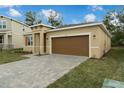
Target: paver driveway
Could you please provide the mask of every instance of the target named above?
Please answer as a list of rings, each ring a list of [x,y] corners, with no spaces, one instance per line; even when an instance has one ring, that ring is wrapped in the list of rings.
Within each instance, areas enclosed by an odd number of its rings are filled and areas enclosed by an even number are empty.
[[[47,87],[48,85],[56,80],[62,76],[66,73],[71,69],[78,65],[82,62],[89,58],[85,57],[79,56],[74,56],[62,55],[52,54],[54,55],[37,56],[33,56],[29,59],[22,60],[17,62],[14,62],[6,64],[0,65],[0,87],[8,87],[6,88],[13,87],[32,87],[37,87],[35,88],[42,87]]]

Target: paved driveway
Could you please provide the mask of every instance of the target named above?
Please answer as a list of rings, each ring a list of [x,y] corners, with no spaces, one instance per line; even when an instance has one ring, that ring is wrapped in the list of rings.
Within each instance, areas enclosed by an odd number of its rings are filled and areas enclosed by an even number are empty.
[[[88,58],[86,57],[78,56],[74,56],[60,55],[52,54],[54,55],[37,56],[33,56],[29,59],[22,60],[17,62],[14,62],[6,64],[0,65],[0,87],[24,87],[37,87],[35,88],[42,87],[47,87],[48,85],[56,80],[62,76],[66,73],[71,69],[78,65],[82,62],[83,62]]]

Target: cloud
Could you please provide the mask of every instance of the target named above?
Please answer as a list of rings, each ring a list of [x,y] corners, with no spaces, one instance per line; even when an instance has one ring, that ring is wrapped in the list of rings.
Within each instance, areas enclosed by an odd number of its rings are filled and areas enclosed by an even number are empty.
[[[10,8],[14,7],[14,5],[0,5],[0,8]]]
[[[95,5],[91,6],[92,10],[93,11],[98,11],[96,10],[100,11],[104,10],[102,6]]]
[[[74,19],[72,21],[73,24],[77,24],[80,23],[78,20]]]
[[[17,10],[13,8],[10,8],[9,11],[9,15],[14,17],[21,16],[22,16],[20,12]]]
[[[96,21],[96,16],[95,15],[91,13],[91,14],[84,15],[86,16],[84,18],[85,22],[92,22]]]
[[[51,9],[46,10],[44,9],[41,11],[44,17],[47,18],[51,16],[57,16],[55,17],[56,19],[59,18],[60,14],[56,11]]]

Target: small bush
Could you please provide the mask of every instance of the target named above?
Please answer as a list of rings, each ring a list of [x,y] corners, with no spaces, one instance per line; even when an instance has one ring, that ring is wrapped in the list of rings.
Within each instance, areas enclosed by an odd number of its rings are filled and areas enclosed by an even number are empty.
[[[15,53],[24,54],[31,54],[33,52],[23,51],[23,48],[18,48],[10,50]]]

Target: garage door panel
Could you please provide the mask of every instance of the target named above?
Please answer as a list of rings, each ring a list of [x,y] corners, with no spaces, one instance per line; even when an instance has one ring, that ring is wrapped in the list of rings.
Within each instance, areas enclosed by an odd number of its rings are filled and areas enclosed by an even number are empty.
[[[85,36],[78,36],[64,37],[60,37],[52,38],[52,53],[63,54],[74,55],[85,56],[89,56],[89,36],[87,35]]]

